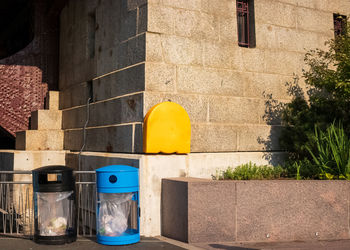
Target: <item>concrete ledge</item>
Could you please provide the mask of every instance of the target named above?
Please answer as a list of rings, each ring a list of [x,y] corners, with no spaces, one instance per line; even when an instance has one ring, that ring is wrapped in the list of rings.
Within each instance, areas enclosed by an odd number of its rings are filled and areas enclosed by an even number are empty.
[[[191,243],[206,242],[244,241],[249,242],[309,240],[349,239],[349,201],[350,181],[318,181],[314,180],[308,181],[284,180],[260,181],[215,181],[203,179],[187,178],[162,179],[162,196],[161,207],[162,211],[161,230],[163,236]]]

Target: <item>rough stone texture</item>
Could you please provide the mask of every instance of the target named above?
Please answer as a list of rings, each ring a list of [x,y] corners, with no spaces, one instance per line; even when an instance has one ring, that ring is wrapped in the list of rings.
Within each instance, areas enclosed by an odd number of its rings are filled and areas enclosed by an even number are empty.
[[[93,100],[98,101],[107,99],[128,94],[132,94],[132,93],[144,91],[145,71],[145,64],[141,64],[115,73],[110,74],[101,78],[99,78],[93,81]]]
[[[141,0],[116,1],[112,0],[101,1],[93,0],[87,1],[70,1],[62,11],[61,16],[60,82],[59,86],[62,93],[60,100],[60,107],[63,111],[63,128],[66,129],[65,150],[80,150],[83,144],[83,129],[87,116],[87,103],[90,98],[89,111],[89,120],[86,141],[85,150],[105,152],[142,152],[142,134],[139,123],[143,121],[143,92],[145,88],[145,32],[147,28],[147,1]]]
[[[161,228],[161,235],[174,239],[186,242],[188,242],[188,227],[189,227],[187,218],[188,218],[188,186],[186,182],[180,182],[173,185],[174,181],[167,179],[162,179],[161,205],[161,219],[162,223]],[[172,196],[172,199],[167,198]],[[181,195],[177,194],[181,193]]]
[[[28,151],[10,150],[0,150],[0,170],[32,170],[43,166],[52,165],[65,165],[65,161],[66,151],[34,151],[26,150]]]
[[[133,152],[133,143],[132,139],[133,131],[133,125],[123,125],[121,126],[114,126],[95,128],[90,128],[86,130],[86,141],[84,149],[86,151],[118,152],[122,152],[125,153],[129,152]],[[80,151],[84,144],[83,139],[83,129],[76,130],[64,130],[64,149],[76,151]]]
[[[30,66],[8,65],[0,65],[0,118],[0,126],[14,136],[16,132],[28,129],[30,113],[44,107],[44,100],[47,90],[47,85],[42,83],[42,72],[39,68]]]
[[[141,212],[140,223],[141,235],[146,236],[156,236],[161,234],[161,226],[163,219],[160,211],[162,204],[161,205],[162,187],[161,182],[163,178],[184,177],[197,177],[211,179],[217,172],[225,169],[229,166],[233,167],[251,161],[258,164],[269,164],[272,160],[281,162],[285,156],[285,153],[275,152],[268,155],[261,152],[241,152],[219,153],[193,153],[186,155],[156,155],[134,154],[125,154],[97,152],[82,152],[80,168],[78,162],[79,152],[67,152],[65,164],[75,169],[86,170],[93,170],[100,167],[115,164],[123,164],[140,168],[140,206]],[[216,196],[211,194],[207,201],[197,198],[198,204],[208,205],[212,209],[219,209],[214,203]],[[198,233],[190,234],[193,239],[201,237]],[[177,217],[178,223],[182,223],[185,218],[181,217]],[[223,235],[230,235],[230,233],[221,228]],[[182,198],[187,193],[177,192]],[[208,229],[208,234],[214,234],[213,230]],[[226,215],[232,216],[229,211],[225,211]],[[199,223],[204,226],[205,221]],[[177,208],[176,203],[172,207]],[[223,212],[216,212],[220,215]],[[209,188],[217,188],[212,186]],[[171,210],[175,213],[175,209]],[[183,199],[179,197],[179,200]]]
[[[48,91],[45,100],[45,109],[52,110],[59,110],[59,109],[60,91]]]
[[[213,124],[199,124],[193,123],[191,126],[191,152],[224,152],[237,151],[237,127],[229,125]]]
[[[188,178],[176,178],[172,179],[162,179],[162,235],[171,238],[182,241],[191,243],[204,242],[223,242],[236,240],[236,227],[235,223],[236,217],[236,190],[234,182],[221,183],[213,181],[209,181],[204,179]]]
[[[168,93],[146,92],[144,96],[144,115],[146,115],[149,110],[155,105],[161,102],[170,101],[175,102],[181,105],[187,112],[190,118],[191,123],[198,122],[206,122],[208,115],[208,100],[206,96],[187,95]]]
[[[62,112],[58,110],[38,110],[31,113],[31,124],[30,128],[33,130],[57,129],[60,130],[62,127]]]
[[[237,43],[237,22],[235,1],[227,0],[151,0],[105,1],[89,0],[87,1],[70,1],[61,14],[60,87],[63,91],[60,107],[64,109],[63,128],[68,129],[78,129],[66,132],[71,138],[66,148],[76,150],[80,146],[69,147],[78,143],[81,147],[82,129],[86,116],[86,105],[88,98],[92,99],[89,127],[101,131],[107,131],[106,127],[130,126],[132,133],[118,134],[113,140],[131,143],[128,149],[119,149],[112,152],[142,152],[142,119],[152,106],[160,102],[171,100],[180,104],[188,111],[192,125],[192,152],[275,151],[281,150],[277,140],[280,132],[278,113],[278,104],[287,102],[292,98],[287,92],[286,82],[294,82],[294,73],[300,75],[306,50],[317,48],[325,48],[324,42],[333,37],[333,20],[332,13],[339,12],[346,15],[350,12],[350,4],[338,0],[330,2],[323,0],[302,1],[296,0],[263,0],[255,2],[255,24],[256,48],[240,48]],[[106,152],[108,146],[90,140],[91,146],[96,151]],[[131,96],[137,97],[135,111],[130,110],[130,105],[122,105]],[[304,86],[303,80],[299,80],[300,85]]]
[[[61,130],[27,130],[23,131],[17,132],[16,145],[16,149],[19,150],[63,150],[63,144],[64,132]]]
[[[88,127],[92,127],[109,125],[114,124],[119,124],[135,122],[143,122],[143,94],[137,94],[111,100],[95,103],[89,104],[89,116]],[[76,108],[63,111],[63,129],[79,128],[84,127],[87,117],[87,105],[82,107]]]
[[[224,0],[178,1],[148,1],[148,29],[146,35],[146,50],[145,115],[153,104],[164,101],[166,98],[184,105],[191,118],[192,126],[192,152],[252,151],[280,150],[278,142],[279,127],[265,126],[280,124],[274,104],[283,103],[290,100],[285,83],[294,81],[293,72],[300,75],[306,50],[317,48],[325,48],[324,42],[333,37],[333,20],[332,13],[336,10],[341,13],[350,13],[350,5],[339,1],[330,3],[314,0],[307,3],[302,1],[286,0],[280,1],[264,0],[255,2],[255,16],[256,48],[240,48],[237,43],[237,26],[235,1]],[[170,95],[186,98],[191,97],[190,104]],[[174,67],[176,72],[176,78],[172,77]],[[164,85],[167,81],[169,86]],[[302,79],[299,83],[303,85]]]
[[[211,241],[214,239],[221,242],[236,240],[235,234],[236,230],[236,225],[232,222],[236,220],[236,211],[234,208],[236,204],[236,189],[234,184],[228,182],[223,184],[215,182],[201,182],[193,181],[188,184],[188,218],[192,218],[188,222],[188,229],[189,233],[188,242],[206,242]],[[232,208],[233,206],[233,209],[222,209],[227,207]],[[222,192],[222,190],[226,190],[226,192]],[[168,196],[171,200],[173,198]],[[181,193],[176,193],[181,195]]]
[[[280,241],[291,240],[289,241],[312,239],[349,239],[349,226],[347,221],[349,206],[349,183],[345,181],[265,181],[261,182],[255,181],[249,182],[237,182],[237,241]]]
[[[183,232],[172,223],[174,219],[173,215],[162,209],[163,218],[162,223],[167,223],[161,227],[173,231],[173,235],[165,234],[166,236],[189,242],[215,242],[233,241],[246,242],[283,241],[342,239],[349,239],[349,225],[347,220],[349,207],[349,183],[345,181],[234,181],[214,181],[202,179],[197,180],[192,178],[174,178],[163,180],[163,186],[162,203],[168,207],[175,206],[177,210],[188,210],[188,217],[182,218],[181,225],[188,225],[188,238],[184,237]],[[186,193],[173,192],[169,196],[166,192],[178,189],[183,190],[183,186],[187,187],[188,197],[185,201]]]

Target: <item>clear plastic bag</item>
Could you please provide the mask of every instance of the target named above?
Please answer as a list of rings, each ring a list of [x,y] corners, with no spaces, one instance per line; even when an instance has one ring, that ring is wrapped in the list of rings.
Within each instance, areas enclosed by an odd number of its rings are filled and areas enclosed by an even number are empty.
[[[42,192],[36,192],[37,201],[38,217],[37,215],[39,235],[46,236],[56,236],[65,235],[68,229],[73,227],[73,214],[74,206],[73,191],[68,192],[54,192],[50,193]]]
[[[103,236],[118,236],[125,232],[128,228],[128,220],[130,212],[131,201],[134,193],[99,193],[99,197],[98,204],[99,202],[98,226],[98,233]]]

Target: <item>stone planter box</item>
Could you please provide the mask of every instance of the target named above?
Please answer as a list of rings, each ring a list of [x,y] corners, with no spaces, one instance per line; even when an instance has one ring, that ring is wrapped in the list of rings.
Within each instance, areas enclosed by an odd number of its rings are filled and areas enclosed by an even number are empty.
[[[307,181],[285,180],[259,181],[216,181],[204,179],[188,178],[162,179],[161,212],[161,232],[163,236],[190,243],[206,242],[249,241],[256,242],[275,241],[315,240],[336,239],[350,239],[349,197],[350,181],[321,181],[313,180]]]

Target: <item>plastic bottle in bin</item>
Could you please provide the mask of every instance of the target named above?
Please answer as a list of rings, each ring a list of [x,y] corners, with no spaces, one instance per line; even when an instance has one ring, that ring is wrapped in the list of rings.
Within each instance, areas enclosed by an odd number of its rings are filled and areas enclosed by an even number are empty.
[[[114,165],[105,167],[96,170],[97,202],[96,216],[97,224],[97,242],[107,245],[123,245],[135,243],[140,240],[139,227],[139,198],[138,169],[133,167],[121,165]]]
[[[34,235],[34,241],[38,243],[49,244],[62,244],[72,242],[76,240],[77,233],[76,224],[76,211],[75,188],[75,180],[72,169],[65,166],[46,166],[32,171],[33,179],[34,213],[34,226],[35,230]]]

